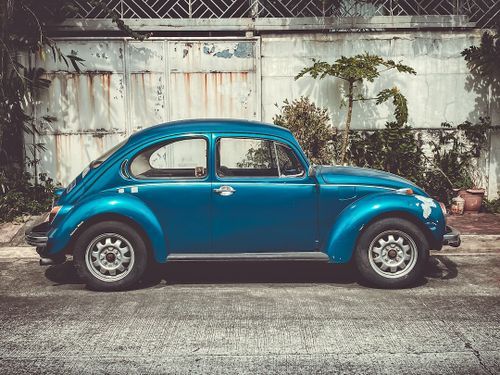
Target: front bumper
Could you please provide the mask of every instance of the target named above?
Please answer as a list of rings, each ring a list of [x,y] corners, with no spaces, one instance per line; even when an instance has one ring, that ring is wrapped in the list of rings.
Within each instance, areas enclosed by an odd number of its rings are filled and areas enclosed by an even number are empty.
[[[25,233],[25,240],[29,245],[37,247],[46,247],[48,240],[48,232],[50,228],[50,225],[48,221],[46,221],[34,227],[30,230]]]
[[[446,226],[446,232],[443,237],[443,245],[446,245],[454,247],[459,247],[461,243],[460,232],[456,229],[450,226]]]

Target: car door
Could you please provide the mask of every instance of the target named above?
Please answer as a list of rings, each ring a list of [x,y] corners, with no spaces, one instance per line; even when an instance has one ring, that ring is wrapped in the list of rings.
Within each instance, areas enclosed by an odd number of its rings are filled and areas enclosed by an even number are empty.
[[[201,253],[210,251],[210,212],[211,184],[208,171],[209,137],[193,135],[194,136],[180,136],[156,143],[140,151],[132,160],[130,164],[129,173],[137,184],[136,195],[147,204],[159,221],[164,231],[167,248],[170,253]]]
[[[282,140],[257,136],[245,137],[232,135],[214,134],[215,159],[214,178],[212,188],[212,235],[213,251],[222,253],[259,252],[313,251],[317,248],[317,192],[314,178],[308,177],[304,166],[291,146]]]

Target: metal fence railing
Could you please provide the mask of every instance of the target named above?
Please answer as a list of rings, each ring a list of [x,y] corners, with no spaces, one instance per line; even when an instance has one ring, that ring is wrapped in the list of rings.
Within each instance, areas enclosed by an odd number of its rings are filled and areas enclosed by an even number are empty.
[[[219,19],[228,18],[285,18],[320,17],[423,16],[441,16],[456,15],[467,16],[470,22],[475,22],[476,26],[482,28],[493,27],[495,23],[500,17],[500,0],[429,0],[425,1],[409,0],[107,0],[108,7],[115,10],[124,19],[152,19],[215,18]],[[94,7],[85,0],[73,0],[78,10],[75,18],[82,18],[91,19],[108,17],[105,12]]]

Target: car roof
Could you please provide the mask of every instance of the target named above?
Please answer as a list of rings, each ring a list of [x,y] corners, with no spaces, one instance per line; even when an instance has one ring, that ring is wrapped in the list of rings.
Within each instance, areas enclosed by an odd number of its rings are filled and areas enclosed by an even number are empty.
[[[192,119],[186,120],[168,122],[150,127],[133,134],[130,138],[131,141],[136,142],[172,134],[182,134],[206,132],[207,133],[222,132],[235,133],[254,133],[281,137],[289,139],[294,137],[288,129],[275,125],[256,121],[229,119]]]

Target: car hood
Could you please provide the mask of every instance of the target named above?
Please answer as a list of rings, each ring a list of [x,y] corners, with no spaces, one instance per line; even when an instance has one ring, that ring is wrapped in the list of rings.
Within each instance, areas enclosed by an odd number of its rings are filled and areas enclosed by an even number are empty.
[[[417,186],[410,181],[394,174],[378,170],[366,168],[339,166],[317,166],[317,173],[318,177],[322,178],[325,183],[329,184],[377,186],[397,189],[406,188],[410,188],[417,194],[425,196],[429,196],[423,191],[423,189]]]

